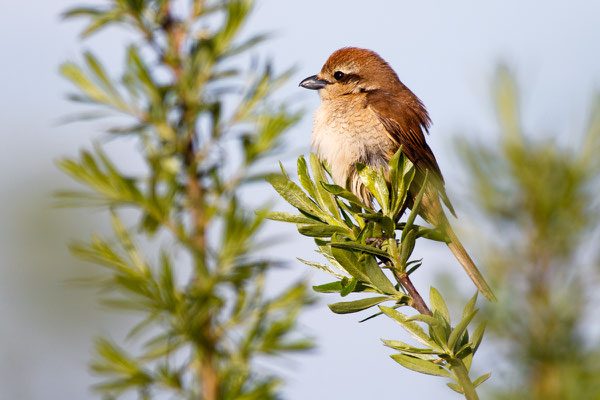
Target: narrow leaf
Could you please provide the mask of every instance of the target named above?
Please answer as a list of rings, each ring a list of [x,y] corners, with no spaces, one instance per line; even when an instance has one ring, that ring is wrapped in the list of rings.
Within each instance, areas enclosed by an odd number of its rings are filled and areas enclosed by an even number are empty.
[[[332,247],[342,248],[346,249],[355,250],[372,254],[380,256],[390,260],[390,255],[386,252],[375,247],[358,243],[352,242],[337,242],[335,243],[331,243]]]
[[[450,325],[450,316],[448,311],[447,306],[438,290],[431,286],[430,291],[430,302],[431,310],[434,314],[438,313],[444,320],[449,327]]]
[[[298,260],[305,264],[323,271],[328,273],[340,279],[346,277],[342,274],[336,271],[330,266],[326,264],[306,260],[299,258],[298,259]]]
[[[365,271],[370,281],[375,287],[381,291],[386,294],[393,295],[398,294],[398,292],[385,274],[375,260],[373,256],[368,256],[364,255],[361,258],[365,266]]]
[[[465,306],[463,310],[462,318],[464,319],[467,316],[471,314],[474,310],[476,303],[476,302],[478,295],[478,291],[476,291],[474,295]]]
[[[293,223],[302,224],[314,224],[320,222],[320,221],[301,215],[294,214],[285,212],[265,212],[263,217],[270,220]]]
[[[401,324],[406,331],[418,341],[424,345],[437,350],[442,350],[429,336],[424,330],[424,329],[415,322],[409,321],[407,316],[403,314],[392,308],[384,306],[380,306],[381,311],[389,317],[395,320]]]
[[[415,219],[419,212],[420,206],[427,184],[428,171],[426,171],[422,186],[420,189],[418,194],[415,200],[410,214],[405,224],[402,235],[401,240],[403,242],[406,234],[410,232]]]
[[[389,194],[386,181],[385,180],[381,173],[377,173],[368,166],[358,163],[356,166],[360,177],[363,183],[367,188],[376,198],[381,208],[384,215],[389,215]]]
[[[352,276],[364,282],[369,282],[369,279],[365,271],[363,266],[359,263],[358,258],[352,251],[332,246],[331,251],[332,255],[342,268]]]
[[[419,321],[427,323],[430,326],[432,334],[431,336],[440,347],[447,351],[448,351],[447,344],[448,339],[449,331],[445,329],[440,320],[434,316],[432,316],[421,314],[417,314],[407,319],[410,321]]]
[[[391,356],[394,360],[403,366],[414,371],[426,374],[450,378],[451,374],[447,370],[431,361],[428,361],[413,357],[401,354],[397,354]]]
[[[343,287],[340,293],[341,296],[344,297],[353,292],[356,287],[358,281],[357,280],[354,276],[346,286],[343,286],[343,282],[342,285]]]
[[[491,377],[492,373],[491,372],[483,375],[476,379],[473,383],[474,386],[477,387],[483,383],[488,379]]]
[[[393,220],[389,217],[383,215],[379,213],[375,214],[371,213],[360,213],[359,216],[366,220],[374,222],[380,225],[382,229],[389,238],[394,238],[395,225]]]
[[[333,195],[325,189],[323,185],[328,183],[320,161],[314,153],[311,153],[310,158],[310,164],[314,179],[316,183],[316,197],[323,208],[329,209],[329,210],[336,219],[341,219],[339,209]]]
[[[386,296],[381,296],[379,297],[367,298],[349,302],[341,302],[328,305],[332,312],[339,314],[355,313],[364,310],[381,303],[385,301],[392,300]]]
[[[343,288],[341,284],[341,281],[334,281],[336,282],[331,282],[329,283],[316,286],[312,286],[312,287],[315,292],[322,293],[333,293],[340,292]]]
[[[312,225],[298,225],[298,231],[303,235],[311,237],[330,237],[336,233],[347,234],[349,233],[349,230],[340,226],[336,226],[321,224],[314,224]]]
[[[314,199],[316,199],[316,188],[314,183],[309,176],[308,169],[306,161],[302,155],[300,155],[297,161],[298,177],[301,184],[310,196]]]
[[[350,203],[362,208],[367,209],[369,208],[361,202],[356,195],[349,191],[337,185],[333,184],[329,184],[325,182],[321,182],[321,184],[326,190],[334,195],[345,199],[349,201]]]
[[[451,351],[455,351],[454,350],[459,340],[467,329],[468,324],[472,321],[473,317],[477,314],[478,310],[474,310],[470,314],[463,318],[459,324],[452,330],[448,339],[448,346]]]
[[[405,343],[401,341],[393,340],[385,340],[381,339],[385,346],[401,351],[403,353],[413,353],[410,355],[414,355],[419,354],[424,356],[417,358],[435,360],[439,358],[434,355],[439,353],[434,350],[427,348],[417,348]]]
[[[306,213],[317,217],[322,216],[323,212],[319,208],[298,186],[288,178],[282,175],[276,174],[270,174],[266,179],[285,200],[293,206]]]
[[[411,229],[408,234],[405,235],[403,230],[403,238],[401,243],[400,256],[400,264],[403,269],[406,263],[415,247],[416,235],[415,230]]]
[[[454,391],[460,394],[464,394],[464,392],[461,386],[455,383],[447,383],[447,386]]]
[[[341,292],[343,288],[341,282],[342,281],[336,281],[316,286],[312,286],[313,290],[319,293],[337,293]],[[363,292],[375,292],[373,289],[359,282],[357,282],[353,290],[354,293]]]
[[[474,354],[477,350],[482,340],[486,325],[486,321],[483,321],[475,330],[472,335],[469,342],[472,349],[472,351]]]

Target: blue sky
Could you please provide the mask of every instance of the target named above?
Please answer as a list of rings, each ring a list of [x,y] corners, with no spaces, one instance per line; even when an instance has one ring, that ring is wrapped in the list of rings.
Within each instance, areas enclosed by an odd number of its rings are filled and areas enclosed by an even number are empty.
[[[296,87],[301,79],[317,72],[332,50],[349,45],[371,48],[381,54],[395,69],[403,82],[424,101],[434,121],[429,142],[448,181],[461,176],[451,143],[457,133],[480,141],[494,141],[496,123],[490,89],[497,62],[504,62],[514,71],[521,88],[523,125],[532,134],[561,133],[558,140],[565,141],[583,130],[592,96],[600,89],[600,7],[598,2],[582,1],[411,2],[407,1],[259,1],[254,16],[246,28],[248,32],[274,31],[274,37],[257,52],[272,59],[278,67],[298,66],[291,82],[283,88],[282,96],[298,99],[308,113],[289,135],[289,148],[298,153],[308,151],[312,112],[318,105],[318,95]],[[94,49],[108,65],[120,66],[122,36],[112,31],[82,43],[77,38],[80,24],[61,22],[58,13],[80,2],[62,1],[3,2],[0,17],[1,85],[0,112],[2,143],[0,147],[0,190],[5,204],[0,210],[0,313],[4,320],[0,327],[0,397],[28,399],[47,398],[80,399],[92,396],[87,389],[92,380],[86,370],[93,334],[110,332],[127,318],[106,316],[91,300],[63,284],[75,271],[60,264],[45,265],[43,259],[52,255],[58,260],[70,260],[64,244],[78,232],[86,236],[95,227],[60,224],[65,215],[48,211],[48,191],[66,183],[52,162],[60,156],[72,154],[101,135],[103,124],[58,125],[60,118],[74,112],[74,107],[64,99],[70,88],[57,74],[58,65],[65,60],[77,60],[83,49]],[[318,339],[319,351],[312,355],[277,362],[276,368],[281,368],[290,379],[286,392],[288,399],[333,398],[359,399],[376,395],[399,395],[406,390],[423,398],[452,398],[442,379],[421,376],[401,369],[387,357],[391,353],[380,344],[379,337],[402,337],[399,327],[382,321],[359,326],[357,317],[331,315],[323,302],[303,317],[303,326]],[[416,250],[433,260],[423,280],[448,266],[459,281],[468,285],[457,264],[448,265],[446,248],[424,247]],[[280,251],[293,257],[315,258],[310,241],[287,243]],[[31,254],[26,242],[38,234],[49,240],[39,255]],[[303,266],[293,263],[294,274],[306,274]],[[127,157],[127,151],[112,143],[118,156]],[[44,231],[46,225],[64,227],[59,231]],[[326,277],[311,273],[314,282],[323,282]],[[90,315],[85,325],[77,324],[81,317]],[[295,238],[293,229],[278,228]],[[461,197],[451,186],[450,197]]]

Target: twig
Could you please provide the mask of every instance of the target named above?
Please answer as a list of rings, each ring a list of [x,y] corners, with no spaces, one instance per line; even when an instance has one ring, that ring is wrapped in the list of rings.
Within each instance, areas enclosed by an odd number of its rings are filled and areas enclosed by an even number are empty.
[[[200,368],[200,375],[202,383],[203,398],[206,400],[217,400],[219,397],[218,390],[219,382],[219,378],[216,371],[213,359],[212,354],[207,354],[202,357],[202,362]]]
[[[196,158],[197,152],[195,145],[198,135],[196,128],[196,115],[191,112],[192,108],[185,93],[181,92],[180,95],[182,102],[180,106],[182,112],[178,122],[179,127],[186,132],[183,150],[185,170],[186,168],[188,206],[191,219],[192,229],[190,240],[196,253],[194,257],[197,271],[201,274],[196,279],[197,283],[204,284],[209,274],[206,261],[206,230],[208,221],[205,209],[205,190],[201,178],[198,174]],[[209,311],[202,329],[203,340],[201,345],[198,376],[204,400],[217,400],[219,396],[220,378],[218,371],[218,360],[216,356],[213,326],[213,315]],[[186,30],[181,23],[178,23],[172,18],[168,3],[165,12],[165,24],[162,28],[167,32],[168,45],[172,50],[173,59],[164,59],[164,51],[161,56],[164,63],[169,66],[173,74],[176,86],[181,87],[180,83],[184,68],[182,64],[182,44],[185,38]]]
[[[465,398],[468,400],[480,400],[474,386],[468,375],[467,369],[462,360],[453,358],[449,361],[450,368],[456,377],[458,382],[462,388],[464,392]]]
[[[419,313],[427,315],[432,315],[432,314],[428,307],[412,283],[407,273],[400,273],[392,268],[394,275],[397,280],[407,291],[412,300],[411,306],[416,309]]]

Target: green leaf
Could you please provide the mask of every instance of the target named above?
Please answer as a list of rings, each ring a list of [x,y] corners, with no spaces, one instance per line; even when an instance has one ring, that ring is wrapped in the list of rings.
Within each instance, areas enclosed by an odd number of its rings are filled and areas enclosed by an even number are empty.
[[[406,236],[410,232],[414,222],[419,212],[421,202],[425,191],[427,186],[428,170],[427,170],[424,178],[423,183],[415,200],[409,216],[405,224],[402,235],[401,240],[403,243]]]
[[[357,279],[353,277],[348,284],[344,286],[343,282],[341,282],[343,287],[340,293],[341,297],[346,297],[349,293],[353,292],[356,287],[357,283]]]
[[[267,212],[260,215],[265,218],[271,220],[285,222],[300,224],[315,224],[321,221],[305,217],[307,216],[300,215],[284,212]]]
[[[411,353],[408,354],[422,359],[435,360],[439,358],[435,355],[440,353],[432,349],[428,348],[417,348],[409,345],[401,341],[393,340],[385,340],[381,339],[385,346],[401,351],[404,354]]]
[[[426,346],[439,351],[443,350],[434,342],[424,330],[423,328],[413,321],[409,321],[407,316],[390,307],[380,306],[381,311],[389,317],[395,320],[401,324],[406,331],[418,341]]]
[[[158,86],[154,81],[151,70],[141,56],[137,47],[133,45],[129,45],[127,52],[127,58],[129,70],[131,73],[139,83],[144,91],[153,102],[157,104],[160,102],[160,96]]]
[[[467,367],[468,370],[470,366],[470,360],[472,359],[473,353],[472,349],[468,343],[464,344],[459,350],[455,352],[455,358],[463,360],[463,361]]]
[[[454,391],[460,394],[464,394],[464,392],[461,386],[455,383],[447,383],[447,386],[453,390]]]
[[[362,244],[366,243],[367,238],[375,237],[374,233],[375,223],[371,222],[367,222],[363,228],[360,231],[358,235],[356,235],[356,243]]]
[[[314,153],[311,153],[310,158],[310,164],[314,179],[316,183],[316,196],[322,208],[328,209],[337,220],[341,219],[339,209],[332,194],[326,190],[323,185],[328,183],[320,161]]]
[[[87,51],[84,55],[87,64],[91,71],[93,71],[97,78],[103,85],[105,89],[111,93],[114,97],[120,97],[118,92],[106,74],[103,68],[98,60],[94,56],[91,52]]]
[[[338,226],[334,226],[322,224],[315,224],[313,225],[298,225],[298,230],[302,235],[312,237],[330,237],[337,233],[346,234],[350,233],[348,229]]]
[[[420,226],[413,225],[413,229],[417,228],[416,229],[417,233],[417,237],[423,237],[430,240],[447,243],[449,240],[448,236],[438,228],[433,229]]]
[[[301,184],[307,192],[313,199],[317,199],[316,188],[314,183],[309,176],[308,169],[306,161],[303,155],[299,156],[297,161],[298,177]]]
[[[469,351],[468,351],[465,356],[461,356],[460,359],[462,359],[462,361],[467,369],[468,372],[470,369],[473,357],[473,352]],[[467,349],[470,350],[470,348]]]
[[[60,73],[81,89],[91,100],[102,103],[110,103],[110,97],[87,77],[79,67],[72,63],[66,63],[60,66]]]
[[[340,273],[335,271],[332,267],[326,264],[310,261],[299,258],[298,259],[298,260],[305,264],[323,271],[328,273],[340,279],[344,278],[345,276],[344,275]]]
[[[406,162],[406,158],[402,152],[402,145],[401,145],[388,164],[389,168],[389,178],[391,190],[390,189],[391,199],[391,212],[395,220],[399,217],[399,213],[404,203],[407,193],[407,192],[402,173],[404,170],[404,163]]]
[[[310,199],[294,182],[282,175],[278,174],[270,174],[266,179],[285,200],[293,206],[310,215],[318,217],[323,216],[323,213],[319,206]]]
[[[329,283],[316,286],[312,286],[312,287],[315,292],[322,293],[332,293],[341,292],[343,288],[341,284],[341,281],[335,281]]]
[[[413,164],[404,154],[400,154],[399,163],[397,167],[398,171],[395,173],[399,175],[395,180],[395,187],[393,187],[394,193],[393,197],[395,197],[394,202],[393,219],[397,220],[401,217],[400,213],[404,206],[409,193],[409,189],[416,173],[416,170]],[[398,152],[402,152],[400,148]]]
[[[281,169],[281,176],[282,174],[285,178],[290,179],[288,174],[283,165],[281,161],[279,161],[280,171]],[[268,174],[267,176],[266,180],[268,178]]]
[[[386,296],[381,296],[379,297],[367,298],[354,301],[346,302],[341,302],[328,305],[332,312],[339,314],[355,313],[369,308],[386,301],[393,300]]]
[[[390,238],[394,238],[395,225],[394,221],[390,218],[379,213],[378,214],[368,213],[359,213],[358,215],[364,219],[375,223],[379,224],[384,232],[385,232],[386,236]]]
[[[316,286],[312,286],[313,290],[319,293],[338,293],[342,291],[343,287],[341,281],[336,281]],[[352,291],[356,293],[361,292],[376,292],[371,288],[367,286],[358,281]]]
[[[410,275],[420,267],[422,266],[422,259],[418,259],[420,260],[414,260],[408,263],[406,263],[406,267],[412,266],[406,271],[406,274],[410,276]]]
[[[141,274],[146,275],[148,272],[148,267],[144,262],[138,250],[132,240],[127,230],[123,224],[121,220],[115,212],[111,212],[111,221],[112,227],[119,241],[123,247],[126,251],[131,262],[137,269]]]
[[[402,172],[403,184],[406,191],[408,190],[413,181],[416,171],[414,164],[410,160],[406,155],[402,154],[402,162],[401,166],[402,168]]]
[[[422,373],[431,375],[444,377],[451,378],[452,376],[448,371],[439,365],[435,364],[431,361],[424,360],[410,356],[401,354],[397,354],[390,357],[403,366],[414,371]]]
[[[416,235],[415,231],[411,229],[409,233],[405,235],[403,231],[403,238],[401,243],[400,256],[400,264],[401,268],[405,268],[405,265],[412,253],[415,247]]]
[[[474,311],[478,295],[478,291],[476,291],[474,295],[465,306],[463,310],[462,319],[466,318],[469,315]]]
[[[324,189],[336,196],[343,198],[347,200],[352,204],[365,209],[369,208],[359,200],[357,196],[356,196],[351,192],[337,185],[333,184],[329,184],[325,182],[320,182]]]
[[[447,347],[447,343],[449,331],[446,330],[441,320],[433,316],[421,314],[417,314],[407,319],[410,321],[419,321],[424,322],[429,325],[432,333],[433,331],[432,337],[438,345],[446,351],[450,351]]]
[[[480,324],[475,330],[471,336],[469,343],[473,353],[475,353],[477,350],[482,340],[486,325],[486,321],[484,321],[480,323]]]
[[[423,322],[430,326],[441,326],[440,321],[436,318],[434,316],[423,314],[417,314],[407,318],[408,321],[418,321]]]
[[[383,214],[389,217],[389,194],[386,181],[381,173],[377,173],[370,168],[371,167],[358,163],[356,165],[360,178],[367,189],[374,195],[382,209]]]
[[[370,282],[378,289],[384,293],[390,295],[395,295],[399,293],[395,288],[388,278],[384,273],[381,268],[376,262],[374,257],[369,255],[364,255],[358,260],[363,262],[365,266],[365,271],[368,277]]]
[[[477,387],[483,383],[488,379],[491,377],[492,373],[491,372],[483,375],[476,379],[473,383],[474,387]]]
[[[450,316],[446,305],[441,295],[438,290],[431,286],[430,291],[430,302],[431,310],[435,317],[436,313],[445,320],[445,325],[450,326]]]
[[[451,351],[454,351],[459,339],[460,339],[466,330],[468,325],[472,320],[475,315],[477,314],[478,310],[473,310],[470,314],[463,318],[459,324],[454,328],[450,334],[448,341],[448,346]]]
[[[331,254],[344,270],[354,277],[364,282],[369,282],[369,279],[363,267],[359,262],[357,255],[353,251],[331,246]]]
[[[375,247],[358,243],[352,242],[336,242],[331,244],[332,247],[341,248],[360,251],[380,256],[390,260],[390,255],[386,252]]]

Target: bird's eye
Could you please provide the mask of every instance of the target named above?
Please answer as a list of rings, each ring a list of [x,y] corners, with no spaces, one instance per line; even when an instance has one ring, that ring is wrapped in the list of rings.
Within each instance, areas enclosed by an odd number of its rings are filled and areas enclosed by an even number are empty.
[[[340,80],[344,77],[344,73],[340,71],[336,71],[334,74],[334,78],[339,81]]]

